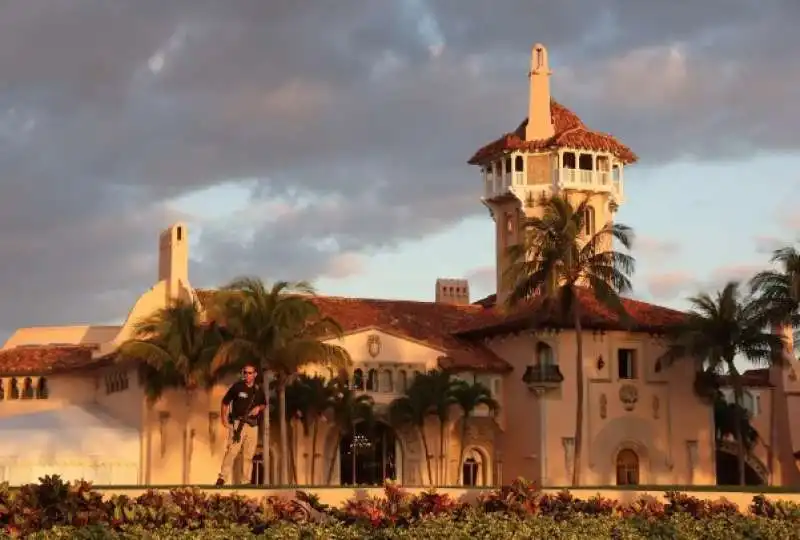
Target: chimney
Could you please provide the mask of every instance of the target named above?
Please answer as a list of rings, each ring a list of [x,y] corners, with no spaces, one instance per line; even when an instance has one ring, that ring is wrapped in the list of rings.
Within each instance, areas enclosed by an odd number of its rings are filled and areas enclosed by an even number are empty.
[[[188,286],[188,266],[189,260],[188,233],[186,225],[182,223],[176,223],[162,232],[159,238],[159,257],[158,280],[166,282],[168,299],[177,299]]]
[[[435,303],[439,303],[455,305],[469,305],[470,301],[468,280],[464,279],[459,279],[437,278],[436,283]]]
[[[550,72],[548,60],[548,54],[546,48],[540,44],[535,44],[532,50],[531,65],[529,76],[529,95],[528,118],[525,137],[528,141],[547,139],[554,135],[550,103],[551,99],[550,90]]]

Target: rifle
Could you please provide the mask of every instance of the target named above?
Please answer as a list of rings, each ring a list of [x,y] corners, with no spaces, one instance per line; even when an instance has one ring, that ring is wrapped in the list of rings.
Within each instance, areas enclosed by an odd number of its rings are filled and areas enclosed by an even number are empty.
[[[233,443],[239,443],[241,440],[241,434],[245,425],[249,425],[254,427],[258,425],[258,416],[250,416],[249,413],[253,406],[258,389],[254,387],[254,392],[249,403],[244,416],[235,420],[237,423],[234,429],[232,439]]]

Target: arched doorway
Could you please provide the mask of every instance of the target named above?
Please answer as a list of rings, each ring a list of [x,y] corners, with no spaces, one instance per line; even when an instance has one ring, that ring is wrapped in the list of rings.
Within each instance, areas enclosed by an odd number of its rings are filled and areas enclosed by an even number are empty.
[[[730,486],[739,485],[738,459],[737,455],[725,450],[716,450],[716,475],[717,485],[726,486]],[[745,464],[745,485],[765,485],[767,482],[753,467],[746,459]]]
[[[386,423],[377,423],[370,428],[367,424],[362,422],[356,426],[354,434],[345,435],[341,440],[339,449],[340,467],[340,485],[382,485],[386,479],[396,480],[398,465],[397,439],[393,430]]]
[[[617,454],[616,465],[616,479],[617,485],[622,486],[639,485],[639,472],[640,464],[638,455],[632,450],[627,448],[622,450]]]
[[[461,484],[465,486],[483,486],[488,485],[488,474],[487,463],[482,452],[474,448],[470,448],[465,452],[461,470]]]

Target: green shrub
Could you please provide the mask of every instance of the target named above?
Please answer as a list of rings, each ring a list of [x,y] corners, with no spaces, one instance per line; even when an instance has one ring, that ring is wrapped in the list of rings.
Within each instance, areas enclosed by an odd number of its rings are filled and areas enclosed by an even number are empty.
[[[351,498],[340,509],[321,504],[315,495],[298,491],[294,500],[271,497],[259,500],[238,495],[222,495],[188,487],[161,491],[149,490],[137,497],[113,496],[105,500],[88,482],[65,483],[55,475],[14,491],[0,483],[0,531],[7,536],[49,539],[151,538],[168,540],[182,538],[365,539],[419,539],[454,538],[458,539],[523,538],[706,539],[734,540],[738,538],[783,539],[800,538],[800,505],[784,501],[771,502],[762,495],[755,496],[746,513],[727,500],[709,501],[676,492],[666,492],[664,503],[648,496],[627,504],[598,496],[580,500],[567,490],[554,494],[542,494],[533,484],[520,480],[502,488],[484,493],[473,506],[432,490],[413,495],[393,484],[386,484],[383,497]],[[264,529],[258,536],[251,531]]]

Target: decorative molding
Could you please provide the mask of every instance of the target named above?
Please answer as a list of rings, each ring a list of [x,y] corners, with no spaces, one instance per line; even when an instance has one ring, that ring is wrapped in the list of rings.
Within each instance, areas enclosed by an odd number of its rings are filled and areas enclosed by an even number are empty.
[[[634,385],[629,384],[625,384],[620,387],[619,394],[619,398],[625,410],[630,412],[634,409],[639,399],[638,390]]]
[[[377,357],[381,353],[382,345],[380,337],[378,334],[370,334],[367,339],[367,351],[369,355],[373,358]]]

